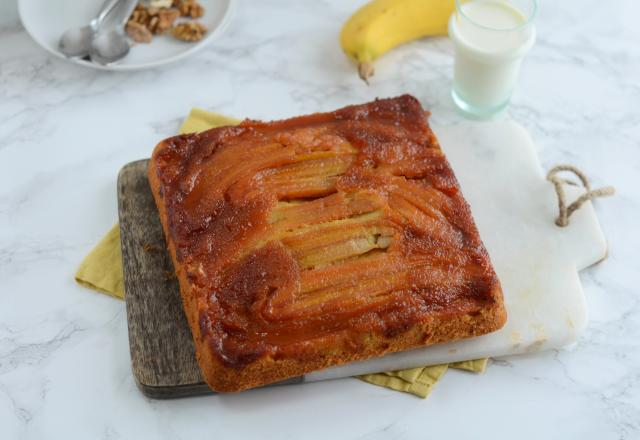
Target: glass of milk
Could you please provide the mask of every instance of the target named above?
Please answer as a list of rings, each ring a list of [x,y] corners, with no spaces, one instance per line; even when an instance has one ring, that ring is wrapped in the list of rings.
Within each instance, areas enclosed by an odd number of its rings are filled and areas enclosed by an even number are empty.
[[[536,0],[456,0],[456,10],[449,22],[449,33],[455,47],[454,76],[452,94],[455,104],[465,113],[478,118],[490,117],[507,106],[516,82],[521,62],[524,56],[533,45],[535,40],[535,29],[533,21],[537,8]]]

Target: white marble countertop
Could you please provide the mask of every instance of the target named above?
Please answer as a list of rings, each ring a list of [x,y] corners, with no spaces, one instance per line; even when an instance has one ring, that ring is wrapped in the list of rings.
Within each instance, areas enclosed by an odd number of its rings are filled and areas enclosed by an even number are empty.
[[[117,219],[115,185],[117,170],[131,160],[147,157],[158,140],[174,133],[191,107],[197,106],[237,116],[276,118],[337,107],[409,91],[432,111],[435,124],[460,123],[449,98],[452,44],[444,38],[410,44],[381,58],[370,88],[361,83],[335,41],[341,25],[356,5],[338,1],[240,1],[227,33],[208,48],[179,65],[139,73],[119,74],[93,71],[54,59],[37,46],[19,25],[14,2],[0,5],[0,269],[0,438],[107,438],[194,438],[199,435],[239,438],[443,438],[559,438],[640,439],[640,299],[638,295],[640,184],[640,4],[631,0],[586,0],[542,1],[538,23],[539,40],[524,65],[520,83],[507,116],[527,127],[536,143],[544,167],[567,161],[587,171],[596,185],[611,184],[618,188],[616,197],[597,202],[597,210],[610,244],[609,260],[580,274],[590,309],[590,325],[575,348],[492,361],[484,376],[450,371],[427,401],[350,379],[253,391],[241,394],[162,401],[147,400],[136,388],[130,368],[124,302],[77,287],[72,278],[79,261]]]

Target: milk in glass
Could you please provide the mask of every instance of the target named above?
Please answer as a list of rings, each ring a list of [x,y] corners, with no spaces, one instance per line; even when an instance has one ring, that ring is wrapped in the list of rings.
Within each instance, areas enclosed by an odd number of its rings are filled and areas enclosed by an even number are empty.
[[[535,42],[535,30],[532,21],[536,6],[534,0],[523,1],[495,0],[456,0],[456,11],[449,21],[449,33],[455,45],[454,77],[452,95],[455,102],[463,111],[478,116],[489,116],[504,108],[508,103],[517,79],[522,58]]]

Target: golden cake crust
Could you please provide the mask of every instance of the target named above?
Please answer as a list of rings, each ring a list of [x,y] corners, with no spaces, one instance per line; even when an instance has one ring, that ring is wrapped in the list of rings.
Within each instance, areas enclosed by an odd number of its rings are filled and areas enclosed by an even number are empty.
[[[181,135],[163,141],[154,149],[148,175],[180,286],[185,312],[193,335],[198,361],[206,381],[215,392],[238,391],[294,377],[319,369],[427,345],[480,335],[499,329],[507,321],[500,285],[452,170],[440,148],[417,99],[407,95],[328,112],[268,123],[247,120],[235,127],[221,127],[198,134]]]

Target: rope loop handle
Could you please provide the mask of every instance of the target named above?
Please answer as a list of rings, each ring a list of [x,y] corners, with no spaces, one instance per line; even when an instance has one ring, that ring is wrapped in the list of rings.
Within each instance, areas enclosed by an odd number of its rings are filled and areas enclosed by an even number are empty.
[[[565,227],[569,224],[569,217],[587,201],[599,197],[612,196],[615,192],[615,188],[610,186],[592,190],[588,179],[584,173],[577,168],[571,165],[557,165],[550,170],[547,175],[547,180],[553,183],[558,198],[559,214],[555,222],[556,226]],[[579,178],[586,192],[573,202],[567,206],[566,197],[564,189],[564,184],[577,185],[574,182],[560,178],[558,174],[562,172],[570,172]]]

